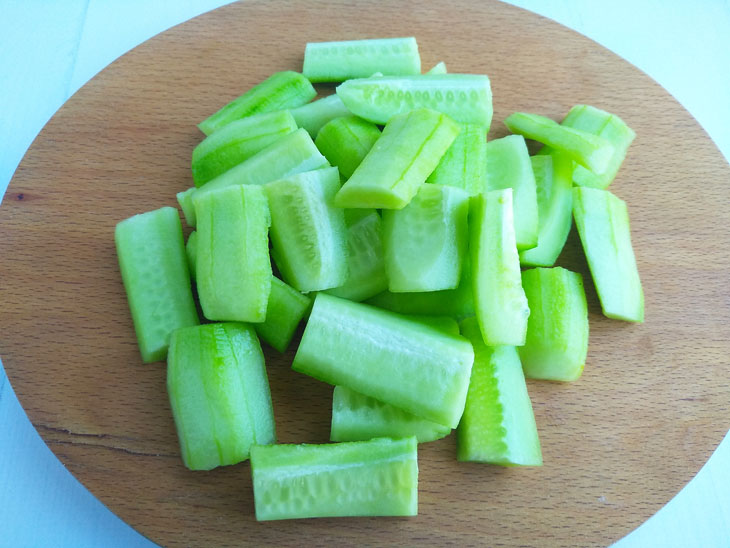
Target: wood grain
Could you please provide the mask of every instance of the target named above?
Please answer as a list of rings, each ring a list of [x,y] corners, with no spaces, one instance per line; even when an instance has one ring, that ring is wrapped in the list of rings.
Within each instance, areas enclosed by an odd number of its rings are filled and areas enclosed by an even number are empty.
[[[663,505],[698,471],[728,428],[730,331],[728,165],[692,117],[648,77],[591,41],[545,19],[497,2],[407,2],[250,1],[231,5],[171,29],[124,56],[84,87],[57,113],[32,146],[11,183],[0,212],[0,350],[9,377],[32,422],[61,461],[110,508],[146,536],[163,545],[447,545],[542,546],[605,545],[625,535]],[[544,468],[520,470],[456,463],[454,437],[420,446],[420,516],[410,519],[327,519],[261,524],[255,523],[248,464],[202,473],[191,473],[182,466],[164,385],[164,364],[141,364],[114,253],[113,230],[116,222],[135,213],[175,203],[175,193],[190,186],[189,153],[201,137],[194,124],[274,71],[300,68],[306,41],[405,35],[417,36],[425,69],[444,59],[452,72],[487,73],[492,80],[496,117],[490,139],[507,133],[500,121],[515,110],[534,111],[560,119],[574,103],[589,103],[620,114],[639,135],[612,189],[629,203],[634,245],[646,295],[646,324],[638,326],[603,319],[591,282],[587,283],[591,328],[588,362],[582,379],[572,384],[529,382],[544,453]],[[331,388],[289,370],[292,354],[266,353],[279,437],[282,442],[325,442],[328,436]],[[574,234],[559,262],[589,277]]]

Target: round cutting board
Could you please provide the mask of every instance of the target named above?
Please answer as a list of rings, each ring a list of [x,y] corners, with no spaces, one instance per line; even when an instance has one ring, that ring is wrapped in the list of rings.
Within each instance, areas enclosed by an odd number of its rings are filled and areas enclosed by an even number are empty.
[[[33,144],[11,183],[0,212],[0,350],[9,377],[32,422],[63,464],[112,510],[146,536],[163,545],[416,545],[605,545],[625,535],[666,503],[701,467],[728,428],[730,309],[727,290],[730,267],[730,214],[727,207],[730,170],[706,134],[674,100],[647,76],[591,41],[536,15],[497,2],[407,2],[252,1],[230,5],[188,22],[154,38],[109,66],[63,106]],[[490,139],[507,134],[501,121],[514,110],[538,112],[560,120],[574,103],[588,103],[619,114],[638,135],[611,190],[629,203],[634,246],[646,296],[646,324],[632,325],[603,318],[577,239],[572,235],[559,262],[585,275],[592,333],[584,377],[572,384],[529,382],[546,465],[536,469],[512,469],[455,462],[455,436],[419,446],[419,517],[331,519],[255,523],[248,463],[201,473],[183,467],[165,389],[165,364],[141,364],[115,255],[113,233],[116,222],[136,213],[175,204],[175,193],[191,186],[190,151],[202,138],[194,124],[275,71],[300,68],[306,41],[416,35],[425,69],[443,59],[451,72],[488,73],[493,86],[495,114]],[[327,442],[332,388],[290,370],[293,350],[283,356],[266,349],[279,442]]]

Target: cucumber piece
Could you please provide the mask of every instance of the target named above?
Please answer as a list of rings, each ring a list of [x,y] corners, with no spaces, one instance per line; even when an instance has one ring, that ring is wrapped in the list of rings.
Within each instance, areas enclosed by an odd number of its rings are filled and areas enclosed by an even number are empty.
[[[315,299],[314,306],[292,365],[293,369],[333,385],[342,385],[400,408],[418,416],[453,428],[457,425],[463,409],[473,357],[471,346],[463,339],[405,317],[366,305],[319,293]]]
[[[449,335],[459,336],[460,332],[458,323],[454,318],[446,316],[411,315],[405,315],[405,317],[414,321],[419,322],[428,327],[432,327]]]
[[[355,301],[360,301],[373,296],[387,289],[388,281],[385,272],[381,216],[373,209],[358,209],[356,210],[345,210],[345,220],[347,227],[348,254],[347,259],[348,272],[347,281],[342,285],[336,288],[326,290],[327,293],[343,298]]]
[[[272,276],[270,293],[267,308],[266,318],[264,322],[252,324],[258,335],[262,340],[281,353],[286,351],[298,326],[311,307],[312,299],[302,294],[276,277]]]
[[[297,130],[297,122],[288,110],[254,115],[240,120],[233,121],[220,130],[210,135],[197,145],[193,151],[191,166],[193,179],[196,187],[200,187],[232,167],[240,163],[287,134]]]
[[[550,149],[548,154],[531,157],[537,188],[538,216],[538,241],[537,246],[520,252],[520,261],[522,265],[543,266],[548,267],[553,265],[562,251],[569,234],[572,223],[572,183],[573,161],[564,154]]]
[[[458,461],[484,462],[506,466],[539,466],[543,464],[540,443],[533,411],[517,349],[513,346],[486,346],[483,341],[478,323],[474,317],[461,322],[462,333],[473,345],[475,357],[464,413],[458,428]]]
[[[441,61],[434,65],[428,72],[427,70],[426,74],[431,75],[438,75],[447,74],[447,68],[445,62]]]
[[[430,183],[456,187],[466,190],[471,195],[475,195],[486,190],[486,171],[487,167],[486,156],[487,149],[486,130],[481,126],[473,124],[462,124],[460,132],[444,155],[435,169],[426,181]]]
[[[513,192],[513,201],[516,245],[519,250],[534,248],[538,243],[538,228],[539,222],[536,183],[528,150],[524,138],[519,135],[513,135],[491,141],[486,144],[486,173],[486,189],[493,190],[512,188]]]
[[[428,442],[443,438],[451,432],[451,428],[420,418],[393,406],[361,394],[342,386],[335,386],[333,393],[331,433],[330,437],[331,441],[340,442],[367,440],[378,437],[386,437],[399,438],[411,436],[416,436],[418,443]]]
[[[298,174],[285,179],[269,183],[264,187],[268,199],[272,220],[271,232],[272,256],[283,278],[296,289],[303,292],[318,291],[339,286],[345,283],[348,274],[346,228],[343,210],[333,206],[334,197],[341,187],[337,167],[331,167]]]
[[[304,54],[303,73],[311,82],[340,82],[352,78],[367,77],[376,72],[393,75],[420,74],[421,64],[416,38],[412,37],[396,38],[307,43]]]
[[[185,218],[186,224],[191,227],[195,227],[196,223],[195,212],[193,201],[193,195],[196,190],[195,186],[178,193],[175,195]]]
[[[509,116],[504,123],[512,132],[540,142],[564,153],[571,157],[574,161],[599,175],[604,174],[608,169],[614,153],[614,147],[610,142],[603,138],[581,130],[561,125],[546,117],[535,114],[517,112]]]
[[[321,128],[329,121],[340,117],[351,115],[350,111],[345,107],[343,102],[335,93],[326,97],[311,102],[296,108],[290,110],[296,122],[297,126],[306,130],[314,140],[316,138]]]
[[[181,224],[177,210],[171,207],[163,208],[134,216],[117,223],[115,230],[115,244],[118,257],[121,276],[127,296],[142,359],[146,363],[164,360],[167,354],[171,333],[178,328],[197,325],[199,321],[192,294]]]
[[[346,107],[355,115],[381,125],[387,123],[393,116],[406,113],[416,108],[427,108],[444,113],[458,123],[478,124],[488,130],[492,117],[492,94],[489,80],[486,75],[456,74],[438,75],[389,76],[356,79],[347,81],[337,87],[336,92],[341,98]]]
[[[330,164],[339,168],[340,173],[345,180],[349,179],[382,134],[376,125],[351,115],[332,120],[323,126],[319,132],[315,141],[316,146],[329,162]]]
[[[202,122],[198,124],[199,129],[207,135],[236,120],[256,114],[294,108],[309,102],[317,95],[310,81],[301,74],[293,71],[282,71],[274,74],[225,106]]]
[[[337,195],[335,203],[338,207],[355,208],[376,208],[399,209],[407,205],[436,166],[441,157],[451,144],[459,131],[459,126],[443,114],[427,109],[418,109],[393,117],[385,127],[381,136]]]
[[[212,324],[178,329],[173,333],[168,357],[167,388],[180,443],[183,462],[190,470],[209,470],[218,466],[235,464],[247,459],[252,443],[275,443],[275,427],[270,393],[262,351],[254,331],[249,325],[232,324]]]
[[[522,272],[522,283],[531,312],[525,345],[519,348],[525,375],[529,378],[562,381],[573,381],[579,378],[583,371],[587,355],[589,328],[586,299],[582,278],[579,274],[560,267],[554,268],[536,268]]]
[[[270,218],[266,197],[261,187],[240,185],[215,191],[195,195],[194,200],[196,210],[198,239],[197,248],[196,278],[200,303],[205,317],[211,320],[257,322],[265,321],[271,284],[272,272],[269,256],[268,233]]]
[[[512,207],[512,188],[487,192],[472,198],[470,214],[470,248],[475,310],[485,344],[491,346],[506,345],[519,346],[524,345],[528,318],[530,312],[521,283],[519,261],[515,240]]]
[[[388,289],[392,292],[424,292],[453,289],[458,286],[467,245],[467,220],[469,208],[469,196],[467,192],[455,187],[435,185],[422,185],[416,195],[407,206],[399,210],[383,210],[383,239],[385,254],[385,266],[388,282]]]
[[[259,521],[281,519],[353,516],[417,516],[417,486],[418,480],[417,443],[415,437],[396,440],[382,438],[366,441],[318,445],[255,445],[251,451],[251,470],[253,482],[256,517]]]
[[[573,214],[590,270],[601,304],[604,315],[611,318],[640,323],[644,321],[644,295],[631,242],[629,217],[626,203],[608,191],[583,187],[573,187]]]
[[[614,152],[604,173],[598,175],[579,165],[574,168],[573,179],[576,185],[604,189],[611,184],[625,158],[628,149],[635,137],[635,133],[622,119],[615,115],[588,105],[576,105],[571,109],[561,125],[588,132],[605,139],[613,145]]]
[[[188,266],[189,271],[191,279],[196,280],[197,247],[197,231],[192,231],[188,237],[185,247]]]

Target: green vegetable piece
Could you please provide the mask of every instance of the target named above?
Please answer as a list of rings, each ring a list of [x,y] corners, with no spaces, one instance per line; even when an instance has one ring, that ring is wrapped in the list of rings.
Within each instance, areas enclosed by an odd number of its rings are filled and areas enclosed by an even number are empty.
[[[115,242],[122,279],[126,292],[142,359],[146,363],[164,360],[167,354],[171,333],[177,328],[197,325],[199,321],[192,294],[181,225],[177,210],[169,206],[157,210],[133,216],[117,224],[115,231]]]
[[[528,150],[524,138],[518,135],[513,135],[487,142],[486,185],[487,190],[496,190],[508,188],[513,188],[513,201],[516,245],[519,250],[534,248],[538,243],[538,228],[539,224],[536,182]]]
[[[256,114],[294,108],[309,102],[316,96],[316,92],[309,80],[301,74],[291,71],[283,71],[274,74],[222,108],[202,122],[197,126],[204,134],[209,135],[226,125],[236,120]]]
[[[440,75],[447,74],[447,68],[445,62],[441,61],[434,65],[428,72],[427,70],[426,74],[431,75]]]
[[[614,146],[605,139],[582,130],[560,125],[555,121],[540,115],[517,112],[509,116],[503,123],[513,132],[545,144],[570,156],[575,162],[600,175],[606,173],[614,153]]]
[[[396,440],[382,438],[366,441],[319,445],[255,445],[251,451],[251,469],[253,482],[256,517],[258,521],[300,518],[353,516],[417,516],[417,486],[418,480],[417,443],[415,437]]]
[[[367,77],[376,72],[392,75],[420,74],[421,64],[417,43],[414,37],[396,38],[307,43],[304,56],[303,74],[313,82],[340,82],[353,78]]]
[[[336,118],[323,126],[319,132],[315,141],[316,146],[332,166],[337,166],[344,179],[348,180],[382,134],[376,125],[351,115],[344,117]]]
[[[295,120],[298,127],[305,129],[314,140],[316,138],[321,128],[330,121],[336,118],[351,115],[350,111],[345,107],[343,101],[335,94],[316,100],[296,108],[290,110]]]
[[[464,413],[458,428],[458,460],[484,462],[506,466],[541,466],[543,462],[538,434],[534,415],[517,349],[513,346],[486,346],[483,342],[479,326],[474,317],[461,322],[462,334],[470,340],[474,348],[475,358]]]
[[[560,125],[588,132],[609,141],[613,146],[614,150],[605,172],[600,175],[592,172],[580,165],[576,166],[572,176],[576,185],[604,189],[611,184],[625,158],[628,149],[635,137],[635,133],[622,119],[615,115],[588,105],[575,105]]]
[[[347,232],[343,210],[333,207],[334,196],[341,187],[337,168],[331,167],[298,174],[285,179],[269,183],[264,187],[269,201],[272,219],[271,235],[272,245],[272,256],[285,281],[301,292],[317,291],[340,286],[347,280]]]
[[[333,393],[331,433],[330,440],[338,442],[367,440],[378,437],[386,437],[399,438],[411,436],[416,436],[419,443],[432,441],[443,438],[451,432],[451,428],[418,417],[393,406],[361,394],[342,386],[336,386]]]
[[[388,76],[349,80],[337,87],[336,91],[347,108],[355,115],[378,124],[385,124],[394,116],[419,108],[426,108],[442,112],[457,122],[468,124],[479,124],[488,130],[492,117],[492,97],[490,83],[486,75],[456,74],[438,75]]]
[[[522,282],[531,311],[525,345],[519,348],[525,375],[529,378],[562,381],[574,381],[580,377],[584,368],[587,353],[589,329],[586,299],[581,275],[557,266],[556,268],[536,268],[522,272]]]
[[[185,248],[189,272],[192,280],[195,280],[196,276],[197,252],[197,231],[192,231],[188,237]]]
[[[259,114],[231,122],[219,131],[206,137],[193,151],[191,165],[194,184],[199,187],[240,163],[287,134],[297,130],[297,125],[295,119],[289,111],[274,112]]]
[[[243,324],[214,324],[178,329],[173,334],[168,358],[167,387],[185,466],[192,470],[209,470],[218,466],[236,464],[248,458],[253,443],[267,444],[275,442],[275,427],[272,404],[262,351],[253,328]]]
[[[473,357],[471,346],[462,338],[402,316],[366,305],[319,293],[315,299],[314,306],[292,365],[293,369],[333,385],[341,385],[400,408],[418,416],[453,428],[457,425],[463,409]]]
[[[583,187],[573,187],[573,214],[595,286],[600,300],[604,315],[611,318],[640,323],[644,321],[644,297],[630,237],[630,224],[626,203],[608,191]]]
[[[491,346],[506,345],[519,346],[524,345],[528,318],[530,312],[521,283],[519,261],[515,241],[512,207],[512,188],[487,192],[473,198],[470,214],[470,248],[475,309],[485,344]]]
[[[343,298],[355,301],[361,301],[371,297],[387,289],[388,281],[385,272],[381,217],[374,209],[359,209],[357,210],[345,210],[345,220],[347,227],[348,254],[347,258],[348,272],[347,281],[342,285],[336,288],[326,290],[327,293]]]
[[[195,227],[196,222],[194,205],[193,202],[193,195],[196,190],[195,186],[178,193],[175,195],[185,218],[187,225],[191,227]]]
[[[422,185],[416,195],[407,206],[399,210],[383,210],[383,228],[385,256],[385,268],[391,292],[422,292],[455,289],[460,281],[463,259],[466,254],[468,237],[467,220],[469,209],[469,196],[467,192],[456,187],[433,185]]]
[[[471,195],[475,195],[486,190],[487,163],[486,158],[487,147],[486,130],[481,126],[473,124],[462,124],[460,132],[442,158],[436,168],[429,177],[427,181],[434,184],[457,187],[465,190]]]
[[[252,325],[261,339],[280,352],[286,351],[298,326],[311,307],[312,299],[302,294],[276,277],[272,277],[270,294],[267,307],[266,318],[263,323],[256,323]]]
[[[407,205],[436,166],[441,157],[451,144],[459,131],[459,126],[444,115],[428,109],[418,109],[393,117],[385,127],[381,136],[337,195],[335,203],[338,207],[353,208],[375,208],[400,209]]]
[[[211,320],[257,322],[265,321],[272,276],[268,245],[269,209],[262,187],[240,185],[215,191],[195,195],[194,200],[198,224],[196,278],[200,303],[205,317]]]
[[[537,187],[538,217],[538,244],[535,248],[525,250],[520,252],[520,261],[522,265],[543,266],[548,267],[553,265],[562,251],[569,234],[572,223],[572,180],[573,162],[564,154],[551,150],[549,154],[536,156],[531,159]]]

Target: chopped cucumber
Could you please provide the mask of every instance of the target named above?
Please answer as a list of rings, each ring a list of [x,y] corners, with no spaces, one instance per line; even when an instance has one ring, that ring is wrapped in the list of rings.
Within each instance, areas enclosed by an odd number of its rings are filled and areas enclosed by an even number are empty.
[[[359,40],[332,42],[307,43],[304,54],[303,73],[311,82],[341,82],[351,78],[367,77],[376,72],[391,75],[420,74],[421,64],[417,43],[415,37],[397,38]]]
[[[178,328],[197,325],[199,320],[193,299],[180,219],[177,210],[171,207],[164,208],[133,216],[117,224],[115,231],[115,242],[122,279],[126,292],[142,359],[146,363],[164,360],[167,354],[171,333]]]
[[[452,186],[466,190],[470,195],[475,195],[486,190],[486,154],[487,148],[486,131],[482,126],[471,124],[461,124],[461,130],[432,173],[426,181],[438,185]]]
[[[417,485],[418,481],[417,442],[415,437],[396,440],[382,438],[366,441],[319,445],[256,445],[251,450],[251,470],[253,482],[256,517],[259,521],[281,519],[346,516],[417,516]]]
[[[316,96],[316,92],[309,80],[301,74],[291,71],[282,71],[274,74],[222,108],[202,122],[198,126],[201,131],[207,135],[236,120],[256,114],[294,108],[309,102]]]
[[[418,416],[453,428],[457,425],[463,409],[473,357],[471,346],[464,339],[393,313],[320,293],[315,298],[314,306],[292,365],[293,369],[334,385],[342,385],[400,408]]]
[[[447,68],[445,62],[441,61],[434,65],[428,72],[427,70],[426,74],[431,75],[436,75],[447,74]]]
[[[644,295],[631,242],[629,218],[626,203],[608,191],[583,187],[573,187],[573,212],[577,228],[604,314],[611,318],[640,323],[644,321]]]
[[[251,324],[261,339],[280,352],[285,352],[290,344],[296,329],[311,307],[312,299],[302,294],[276,277],[272,276],[270,293],[264,322]]]
[[[381,136],[337,195],[335,203],[338,207],[399,209],[407,205],[436,166],[441,157],[451,144],[459,131],[459,126],[443,114],[427,109],[418,109],[393,117],[385,127]]]
[[[584,368],[587,353],[589,329],[586,299],[581,275],[557,266],[556,268],[536,268],[522,272],[522,284],[527,297],[531,312],[525,345],[519,348],[525,375],[529,378],[563,381],[573,381],[580,377]]]
[[[191,279],[196,280],[197,249],[197,231],[192,231],[188,237],[185,247],[188,266],[189,271]]]
[[[264,362],[264,357],[254,330],[248,325],[230,324],[212,324],[178,329],[173,333],[168,357],[167,388],[180,443],[183,462],[190,470],[209,470],[218,466],[236,464],[248,458],[253,443],[266,444],[275,442],[275,428],[271,398]]]
[[[345,180],[349,179],[382,134],[376,125],[351,115],[332,120],[323,126],[319,132],[315,141],[316,146],[329,162],[330,164],[339,168],[340,173]]]
[[[178,193],[175,195],[185,218],[187,225],[194,228],[196,224],[195,211],[193,201],[193,196],[196,190],[195,186]]]
[[[474,348],[475,358],[464,413],[458,428],[458,460],[484,462],[507,466],[539,466],[543,464],[540,444],[534,415],[517,349],[513,346],[486,346],[483,342],[479,326],[475,318],[463,320],[461,327],[463,335],[470,340]]]
[[[330,121],[336,118],[351,115],[350,111],[345,107],[340,98],[335,94],[316,100],[296,108],[290,110],[295,120],[298,127],[305,129],[310,135],[312,139],[316,138],[321,128]]]

